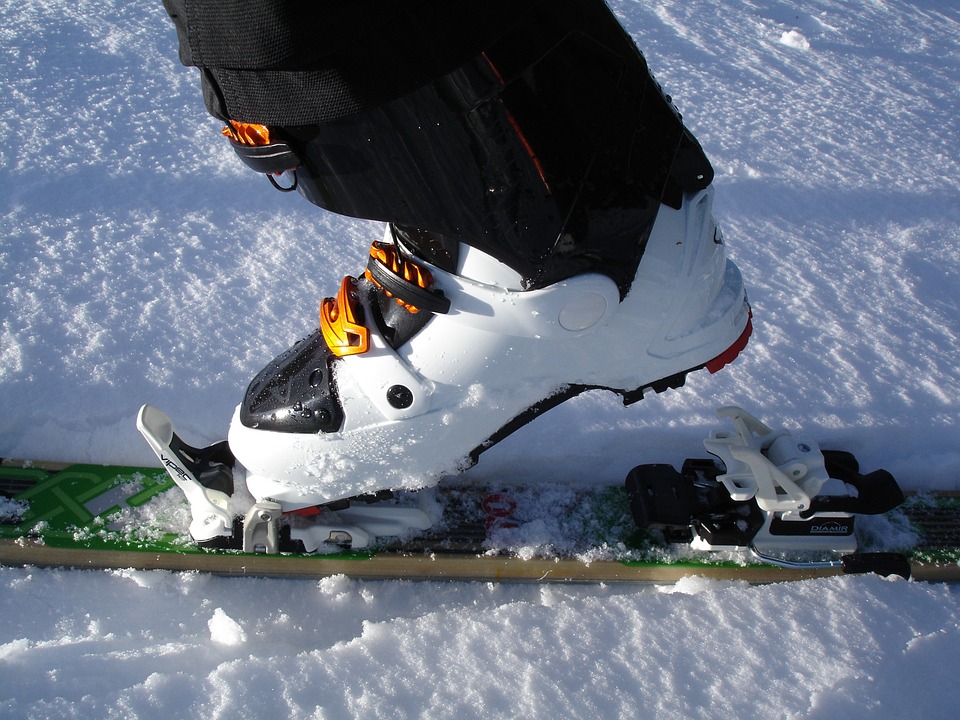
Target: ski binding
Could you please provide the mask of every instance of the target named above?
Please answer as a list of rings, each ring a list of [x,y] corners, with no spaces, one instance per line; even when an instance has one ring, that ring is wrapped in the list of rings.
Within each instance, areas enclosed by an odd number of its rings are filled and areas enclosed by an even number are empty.
[[[190,535],[201,548],[241,550],[248,553],[315,552],[325,547],[361,549],[370,546],[378,536],[402,536],[412,530],[426,530],[433,523],[421,508],[399,506],[390,502],[390,493],[341,500],[321,506],[302,508],[284,508],[280,503],[268,498],[256,500],[245,490],[245,470],[235,459],[225,441],[201,449],[190,446],[177,435],[169,418],[160,409],[144,404],[137,417],[137,426],[171,477],[187,498],[191,512]]]
[[[843,567],[844,571],[910,575],[903,555],[859,552],[854,531],[856,514],[883,514],[903,503],[904,496],[892,475],[882,469],[863,475],[853,454],[821,449],[814,440],[769,427],[739,407],[724,407],[717,412],[734,426],[712,431],[703,443],[713,459],[687,459],[679,472],[669,464],[644,464],[632,469],[625,481],[632,517],[640,528],[660,531],[667,543],[685,543],[698,553],[746,549],[763,563],[800,568]],[[281,503],[271,498],[254,498],[245,487],[246,472],[224,441],[199,450],[182,441],[164,412],[145,404],[138,415],[137,426],[188,500],[192,516],[190,535],[200,547],[267,554],[322,552],[372,547],[380,538],[401,536],[429,529],[433,522],[423,508],[400,505],[388,491],[306,507]]]
[[[668,543],[689,543],[692,549],[712,551],[746,548],[762,562],[793,567],[843,566],[848,572],[871,571],[902,574],[903,557],[885,553],[858,553],[854,527],[856,514],[881,514],[898,507],[905,497],[891,474],[883,469],[861,475],[857,459],[848,452],[823,450],[809,438],[795,436],[786,430],[774,430],[739,407],[720,408],[717,415],[732,422],[733,429],[713,430],[703,444],[716,459],[687,459],[678,473],[672,465],[650,464],[634,467],[625,481],[634,520],[639,527],[660,530]],[[838,559],[793,560],[787,558],[822,556],[827,553],[843,555]]]

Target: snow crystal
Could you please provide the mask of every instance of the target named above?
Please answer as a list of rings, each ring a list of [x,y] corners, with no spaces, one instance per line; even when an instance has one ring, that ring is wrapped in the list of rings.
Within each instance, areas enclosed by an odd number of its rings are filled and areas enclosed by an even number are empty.
[[[17,501],[0,495],[0,521],[6,521],[15,523],[19,521],[28,506],[26,502]]]
[[[796,30],[789,30],[791,31],[786,31],[781,34],[779,42],[784,45],[794,48],[804,50],[809,50],[811,46],[809,41],[803,34]]]
[[[241,625],[235,620],[225,613],[223,609],[218,607],[208,622],[208,626],[211,640],[216,643],[227,646],[235,646],[243,644],[246,640],[246,635]]]

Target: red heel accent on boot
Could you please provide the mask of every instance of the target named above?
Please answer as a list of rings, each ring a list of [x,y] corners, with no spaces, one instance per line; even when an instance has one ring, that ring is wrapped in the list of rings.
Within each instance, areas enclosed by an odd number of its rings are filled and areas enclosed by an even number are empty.
[[[705,366],[708,371],[712,374],[717,372],[727,365],[733,362],[747,345],[752,332],[752,310],[748,316],[748,321],[746,327],[737,340],[731,347],[713,359],[707,362]]]

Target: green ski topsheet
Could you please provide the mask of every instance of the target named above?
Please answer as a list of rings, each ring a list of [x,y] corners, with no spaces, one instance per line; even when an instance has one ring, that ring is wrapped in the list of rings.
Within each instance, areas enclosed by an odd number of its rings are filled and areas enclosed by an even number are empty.
[[[0,537],[12,539],[28,537],[55,547],[98,549],[122,549],[162,552],[182,552],[191,550],[178,532],[165,531],[157,525],[163,519],[162,505],[175,515],[176,494],[164,495],[176,485],[163,469],[76,464],[53,470],[28,464],[24,467],[0,466],[0,493],[10,499],[4,506]],[[150,524],[136,526],[132,524],[149,504],[156,512],[150,519]]]

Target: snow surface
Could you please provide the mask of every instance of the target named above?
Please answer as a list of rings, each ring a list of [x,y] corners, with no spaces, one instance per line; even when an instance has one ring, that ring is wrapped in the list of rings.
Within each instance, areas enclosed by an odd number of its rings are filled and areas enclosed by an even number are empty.
[[[958,588],[863,577],[759,587],[692,580],[669,588],[551,586],[228,579],[156,572],[77,572],[1,569],[0,579],[0,717],[182,717],[932,717],[952,715],[960,699],[952,665],[960,650]],[[593,394],[563,405],[487,453],[471,475],[570,480],[578,468],[597,481],[617,482],[634,463],[696,456],[718,405],[733,403],[857,454],[866,468],[887,467],[908,488],[959,488],[960,273],[960,10],[953,0],[791,3],[774,0],[620,0],[611,3],[716,166],[717,213],[754,305],[756,332],[745,355],[723,373],[691,377],[686,387],[624,409],[615,397]],[[264,363],[315,326],[317,304],[348,273],[357,273],[381,226],[326,214],[297,197],[279,195],[241,166],[202,107],[196,74],[177,63],[175,33],[158,2],[9,0],[0,7],[0,456],[153,464],[132,420],[140,403],[150,401],[169,413],[187,439],[199,444],[220,439],[246,383]]]

